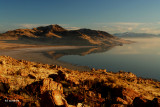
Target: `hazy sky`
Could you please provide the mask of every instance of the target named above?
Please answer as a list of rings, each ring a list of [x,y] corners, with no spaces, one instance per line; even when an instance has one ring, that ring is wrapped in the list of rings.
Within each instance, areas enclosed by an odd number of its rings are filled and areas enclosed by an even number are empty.
[[[123,32],[135,32],[156,33],[160,33],[160,0],[0,0],[0,32],[5,31],[10,29],[23,28],[30,28],[39,26],[44,25],[55,24],[59,24],[64,27],[68,29],[88,28],[102,30],[106,31],[110,33]]]

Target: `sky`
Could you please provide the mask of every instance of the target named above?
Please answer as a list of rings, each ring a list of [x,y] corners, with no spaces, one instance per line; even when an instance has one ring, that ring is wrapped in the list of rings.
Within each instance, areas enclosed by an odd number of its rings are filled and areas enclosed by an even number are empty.
[[[112,34],[115,33],[130,32],[143,33],[147,33],[160,34],[160,0],[0,0],[0,32],[4,32],[10,30],[21,28],[31,28],[39,26],[44,26],[52,24],[58,24],[67,29],[73,29],[86,28],[106,31]]]

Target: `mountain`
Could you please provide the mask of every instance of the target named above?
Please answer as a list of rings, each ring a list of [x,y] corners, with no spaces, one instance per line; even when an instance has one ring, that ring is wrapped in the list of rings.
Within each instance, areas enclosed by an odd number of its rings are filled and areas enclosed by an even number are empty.
[[[67,30],[56,24],[57,25],[52,25],[39,27],[31,29],[18,29],[10,31],[7,31],[7,32],[0,35],[0,40],[14,40],[25,41],[29,41],[29,43],[34,42],[38,42],[50,44],[59,45],[120,45],[124,43],[129,43],[129,42],[114,36],[106,32],[102,31],[87,29],[71,30]]]
[[[118,37],[159,37],[160,35],[153,34],[145,33],[136,33],[130,32],[127,32],[123,33],[118,33],[112,34]]]

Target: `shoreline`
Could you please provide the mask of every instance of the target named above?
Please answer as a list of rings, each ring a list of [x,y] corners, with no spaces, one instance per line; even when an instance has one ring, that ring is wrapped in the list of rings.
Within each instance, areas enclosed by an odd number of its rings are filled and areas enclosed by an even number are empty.
[[[46,64],[55,65],[61,66],[66,68],[80,71],[90,71],[90,68],[86,66],[79,66],[72,64],[71,64],[67,62],[60,61],[53,58],[46,57],[43,52],[43,51],[58,50],[72,49],[87,48],[94,47],[92,46],[35,46],[35,47],[15,48],[2,50],[1,48],[0,51],[0,56],[5,55],[12,57],[19,60],[23,59],[29,61],[40,63]]]
[[[53,50],[60,50],[75,49],[86,48],[97,47],[95,46],[64,46],[66,45],[62,46],[52,46],[40,45],[36,45],[36,46],[22,47],[13,48],[7,49],[0,49],[0,56],[2,56],[6,55],[12,57],[16,59],[21,60],[21,59],[33,62],[45,64],[54,65],[63,66],[61,67],[67,68],[72,70],[85,71],[91,71],[92,68],[91,68],[87,66],[80,66],[76,64],[74,64],[67,62],[61,61],[50,57],[46,57],[46,56],[42,51],[48,50],[46,51]],[[160,80],[159,80],[152,78],[147,78],[139,76],[139,78],[146,79],[148,79],[160,82]],[[112,73],[118,73],[116,72],[112,71],[114,72]],[[99,67],[97,70],[100,69]]]

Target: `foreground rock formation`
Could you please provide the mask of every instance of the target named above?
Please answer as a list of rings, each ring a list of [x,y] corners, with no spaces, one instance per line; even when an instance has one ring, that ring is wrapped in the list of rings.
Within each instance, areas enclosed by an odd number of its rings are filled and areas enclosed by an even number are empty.
[[[105,45],[109,46],[112,45],[121,45],[124,43],[130,43],[130,42],[119,38],[112,35],[106,32],[102,31],[87,29],[71,30],[67,30],[58,25],[48,25],[50,26],[39,27],[31,29],[18,29],[10,31],[5,32],[7,33],[0,34],[0,40],[12,40],[12,43],[14,39],[15,41],[15,43],[21,43],[38,44],[55,45],[91,45],[93,46],[102,45],[100,46]]]
[[[33,107],[31,106],[54,107],[60,106],[69,107],[84,107],[82,106],[89,107],[122,107],[126,106],[133,107],[160,107],[160,82],[149,79],[145,79],[139,78],[135,75],[129,72],[125,72],[121,71],[117,73],[107,72],[107,70],[100,70],[102,69],[96,70],[94,69],[90,72],[83,71],[83,72],[76,71],[65,68],[63,68],[60,66],[44,64],[14,59],[8,56],[0,56],[0,107],[7,106],[24,106]]]

